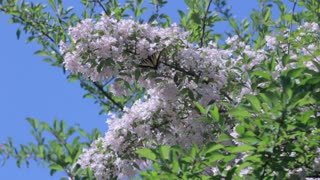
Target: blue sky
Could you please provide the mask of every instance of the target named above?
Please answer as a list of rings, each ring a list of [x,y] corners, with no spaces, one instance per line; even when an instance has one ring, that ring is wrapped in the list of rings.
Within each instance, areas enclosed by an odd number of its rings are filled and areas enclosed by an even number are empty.
[[[6,23],[10,20],[7,15],[0,14],[0,38],[1,66],[0,75],[1,79],[0,92],[0,115],[1,119],[0,132],[0,143],[5,141],[8,136],[12,137],[16,144],[25,143],[29,142],[32,138],[30,131],[30,127],[25,118],[30,117],[45,121],[52,125],[54,118],[65,120],[69,126],[78,124],[87,131],[97,127],[104,132],[107,128],[105,122],[106,118],[105,115],[98,115],[100,108],[91,100],[82,98],[85,92],[80,87],[79,83],[68,83],[61,69],[49,65],[48,63],[42,62],[42,57],[32,54],[40,48],[36,43],[26,44],[26,36],[22,33],[21,39],[17,40],[15,32],[19,26]],[[48,169],[34,163],[28,168],[17,168],[14,160],[9,160],[4,167],[0,167],[0,179],[4,180],[8,179],[12,180],[31,179],[35,180],[50,179],[58,179],[61,175],[51,177]],[[257,7],[257,2],[253,0],[247,0],[242,3],[237,0],[233,0],[234,11],[239,19],[247,16],[252,7]],[[168,6],[168,13],[173,15],[174,20],[178,18],[177,13],[173,14],[171,10],[181,6],[182,0],[178,0]],[[224,27],[218,27],[223,31]]]
[[[73,125],[80,124],[80,126],[88,131],[96,127],[102,130],[106,131],[105,116],[99,116],[99,107],[91,100],[82,98],[84,91],[80,87],[79,83],[68,83],[61,69],[53,67],[46,63],[42,62],[42,58],[33,54],[39,47],[35,43],[25,44],[25,35],[18,41],[15,34],[18,25],[7,25],[8,17],[1,14],[0,19],[1,28],[0,29],[0,43],[1,61],[2,67],[0,73],[1,80],[0,93],[0,112],[1,116],[0,135],[0,142],[5,141],[9,135],[17,144],[29,142],[32,138],[30,132],[31,128],[25,119],[27,117],[37,118],[52,124],[54,118],[66,120],[68,125]],[[11,180],[26,179],[50,179],[49,171],[49,170],[41,167],[36,164],[32,164],[30,168],[16,168],[15,161],[9,161],[4,167],[0,167],[0,180],[11,179]],[[53,177],[51,179],[58,179]]]

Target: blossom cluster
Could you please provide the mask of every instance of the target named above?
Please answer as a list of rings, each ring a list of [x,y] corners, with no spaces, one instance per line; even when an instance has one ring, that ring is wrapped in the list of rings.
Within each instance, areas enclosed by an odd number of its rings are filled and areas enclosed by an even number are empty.
[[[73,73],[81,73],[94,81],[103,81],[108,79],[115,75],[126,72],[135,70],[141,59],[144,59],[153,54],[171,46],[176,46],[181,39],[185,39],[188,33],[182,33],[177,25],[173,24],[170,28],[161,28],[144,24],[137,23],[132,20],[124,20],[118,21],[107,16],[102,16],[100,20],[96,22],[90,19],[86,19],[84,20],[76,26],[69,29],[69,33],[73,40],[76,44],[75,47],[69,47],[68,44],[62,43],[60,45],[61,52],[65,54],[64,63],[65,67]],[[101,65],[99,67],[97,70],[97,65]]]
[[[257,67],[271,55],[276,53],[275,47],[282,43],[283,50],[288,49],[287,44],[277,40],[277,36],[266,36],[266,44],[268,48],[256,49],[245,43],[237,36],[229,37],[226,41],[227,49],[220,48],[214,43],[210,43],[204,48],[187,41],[188,32],[184,32],[175,24],[166,28],[161,28],[151,24],[141,24],[129,19],[119,21],[107,16],[103,16],[97,22],[87,19],[68,30],[73,41],[73,45],[60,43],[61,51],[64,55],[64,66],[73,73],[80,73],[84,76],[94,81],[104,81],[114,77],[126,82],[131,85],[137,84],[146,90],[145,97],[136,101],[130,108],[125,107],[123,115],[111,114],[111,118],[107,122],[109,129],[104,136],[93,143],[90,149],[85,150],[77,162],[83,167],[90,167],[98,179],[107,179],[114,176],[121,178],[134,176],[138,170],[150,166],[150,162],[139,158],[133,151],[145,147],[150,148],[160,145],[179,145],[187,150],[193,144],[202,145],[206,142],[216,140],[213,134],[215,127],[211,124],[198,120],[201,115],[192,104],[195,100],[206,107],[210,102],[229,101],[235,104],[241,101],[242,96],[248,93],[252,93],[250,78],[247,73]],[[141,62],[155,54],[159,55],[159,65],[153,69],[140,66]],[[235,84],[242,84],[240,91],[232,90],[223,94],[220,90],[225,89],[230,79]],[[115,82],[111,89],[114,95],[122,96],[127,94],[126,90]],[[292,52],[291,56],[298,56],[300,52],[305,54],[315,51],[313,47],[307,48],[302,47],[296,52]],[[309,28],[314,33],[320,28],[313,24],[305,24],[301,29]],[[187,88],[194,95],[193,99],[180,92]],[[278,63],[276,69],[280,72],[288,67]],[[278,78],[280,73],[276,73],[273,78]],[[230,134],[235,134],[234,129]]]
[[[135,150],[146,147],[154,147],[157,145],[175,145],[180,144],[184,148],[188,148],[193,144],[202,144],[209,140],[214,140],[214,137],[210,137],[209,135],[213,127],[205,123],[195,120],[201,115],[181,102],[184,101],[173,95],[179,92],[173,82],[169,82],[158,86],[153,89],[148,90],[148,94],[153,94],[149,99],[136,101],[131,108],[125,108],[125,114],[121,117],[114,116],[108,120],[108,125],[109,129],[103,138],[97,140],[103,149],[109,149],[108,153],[102,157],[104,151],[99,150],[97,143],[93,144],[91,148],[87,150],[80,156],[79,163],[83,166],[92,168],[98,177],[104,177],[113,173],[120,178],[125,177],[133,177],[138,171],[137,166],[141,168],[150,165],[148,162],[138,158],[134,153]],[[100,165],[101,161],[106,162],[114,161],[111,167]],[[186,114],[178,114],[183,111]],[[130,158],[130,162],[128,162],[128,155]]]

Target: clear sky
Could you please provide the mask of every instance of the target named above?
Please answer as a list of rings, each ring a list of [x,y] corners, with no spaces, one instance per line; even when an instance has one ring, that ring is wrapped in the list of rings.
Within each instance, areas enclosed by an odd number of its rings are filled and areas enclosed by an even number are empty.
[[[99,116],[99,107],[91,100],[82,98],[85,91],[81,89],[79,83],[68,83],[61,69],[49,65],[48,63],[42,62],[42,57],[33,54],[39,47],[36,43],[26,44],[26,40],[24,34],[20,40],[17,40],[15,33],[18,25],[7,25],[8,17],[1,14],[0,19],[0,38],[1,66],[0,75],[1,79],[0,92],[0,117],[1,121],[0,130],[0,142],[5,141],[8,136],[12,137],[15,143],[19,144],[29,142],[32,138],[30,131],[31,129],[25,118],[30,117],[45,121],[52,125],[54,118],[63,119],[70,125],[80,124],[80,126],[88,131],[96,127],[104,131],[106,131],[105,116]],[[49,169],[42,168],[36,164],[32,164],[29,169],[25,168],[18,169],[15,164],[15,161],[11,160],[4,167],[0,167],[0,179],[4,180],[8,179],[12,180],[31,179],[35,180],[46,179],[50,179]],[[53,177],[51,179],[58,179]]]
[[[36,43],[26,44],[26,36],[22,33],[21,39],[17,40],[16,35],[16,31],[19,26],[6,23],[10,20],[7,15],[0,14],[0,40],[1,64],[0,77],[1,81],[0,90],[0,117],[1,121],[0,130],[0,143],[5,141],[8,136],[12,137],[16,144],[25,143],[29,142],[32,138],[30,131],[31,129],[25,118],[30,117],[45,121],[52,125],[54,118],[66,120],[67,124],[72,126],[78,124],[87,131],[97,127],[104,132],[107,128],[105,122],[106,119],[104,115],[98,115],[100,109],[91,99],[83,99],[84,91],[80,87],[79,83],[68,83],[61,69],[50,66],[48,63],[42,62],[42,57],[32,54],[40,48]],[[28,168],[17,168],[14,160],[9,160],[4,167],[0,167],[0,180],[12,180],[31,179],[35,180],[54,179],[58,179],[61,175],[50,177],[48,169],[34,163]],[[257,6],[257,1],[253,0],[232,0],[234,11],[239,19],[247,16],[252,8]],[[181,8],[182,0],[170,1],[169,11],[177,8]],[[176,12],[165,12],[173,15],[174,20],[178,18]],[[224,27],[218,27],[223,31]]]

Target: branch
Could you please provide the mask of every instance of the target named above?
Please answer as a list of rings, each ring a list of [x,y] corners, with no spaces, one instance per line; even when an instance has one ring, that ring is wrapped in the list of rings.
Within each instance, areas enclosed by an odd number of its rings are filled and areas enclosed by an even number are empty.
[[[102,92],[101,93],[105,96],[118,108],[122,110],[123,110],[124,107],[120,104],[115,101],[103,88],[101,85],[96,82],[93,82],[93,83],[98,90]]]
[[[199,77],[200,76],[195,73],[191,71],[186,71],[185,69],[172,65],[165,62],[160,62],[162,61],[158,62],[161,63],[173,69],[177,70],[186,74],[194,77],[199,78]]]
[[[107,11],[103,5],[100,0],[95,1],[98,2],[99,6],[102,8],[106,15],[107,13],[108,15]]]
[[[212,0],[210,0],[209,4],[208,5],[207,9],[203,18],[203,21],[202,34],[200,45],[200,47],[202,47],[204,43],[205,30],[206,26],[207,14],[208,16],[209,9],[212,2]]]
[[[191,71],[186,71],[185,69],[169,64],[165,62],[159,62],[175,70],[177,70],[186,74],[187,75],[200,79],[200,75],[197,75],[195,72]],[[234,101],[229,95],[224,92],[222,92],[220,91],[221,94],[226,97],[229,101],[234,103]],[[203,80],[204,81],[202,82],[207,84],[211,81],[209,80]]]
[[[292,15],[291,19],[290,24],[289,37],[291,34],[293,26],[294,12],[297,4],[297,0],[295,0],[294,3],[292,11]],[[287,45],[288,47],[287,54],[290,55],[290,48],[291,44],[288,39],[288,44]]]
[[[12,15],[13,17],[18,19],[22,22],[26,22],[26,25],[28,21],[29,22],[31,22],[31,27],[37,31],[37,32],[42,34],[49,39],[52,43],[56,44],[55,40],[50,35],[39,28],[40,27],[41,27],[39,23],[35,21],[27,19],[24,18],[20,16]],[[46,27],[47,26],[52,28],[51,25],[50,25],[46,23]],[[25,26],[27,27],[27,25]]]

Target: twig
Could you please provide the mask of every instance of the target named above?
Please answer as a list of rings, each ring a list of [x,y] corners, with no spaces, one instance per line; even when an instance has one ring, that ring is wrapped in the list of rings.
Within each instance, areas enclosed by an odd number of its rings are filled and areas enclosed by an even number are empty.
[[[97,0],[97,1],[99,5],[103,10],[107,15],[107,11],[103,5],[100,0]]]
[[[120,104],[115,101],[103,88],[101,85],[96,82],[93,82],[93,83],[98,90],[102,92],[101,93],[105,96],[116,106],[120,109],[123,110],[124,107]]]
[[[208,5],[207,9],[203,18],[203,21],[202,34],[200,45],[200,47],[202,47],[204,43],[205,30],[206,26],[207,14],[208,16],[209,9],[212,2],[212,0],[210,0],[209,4]]]

